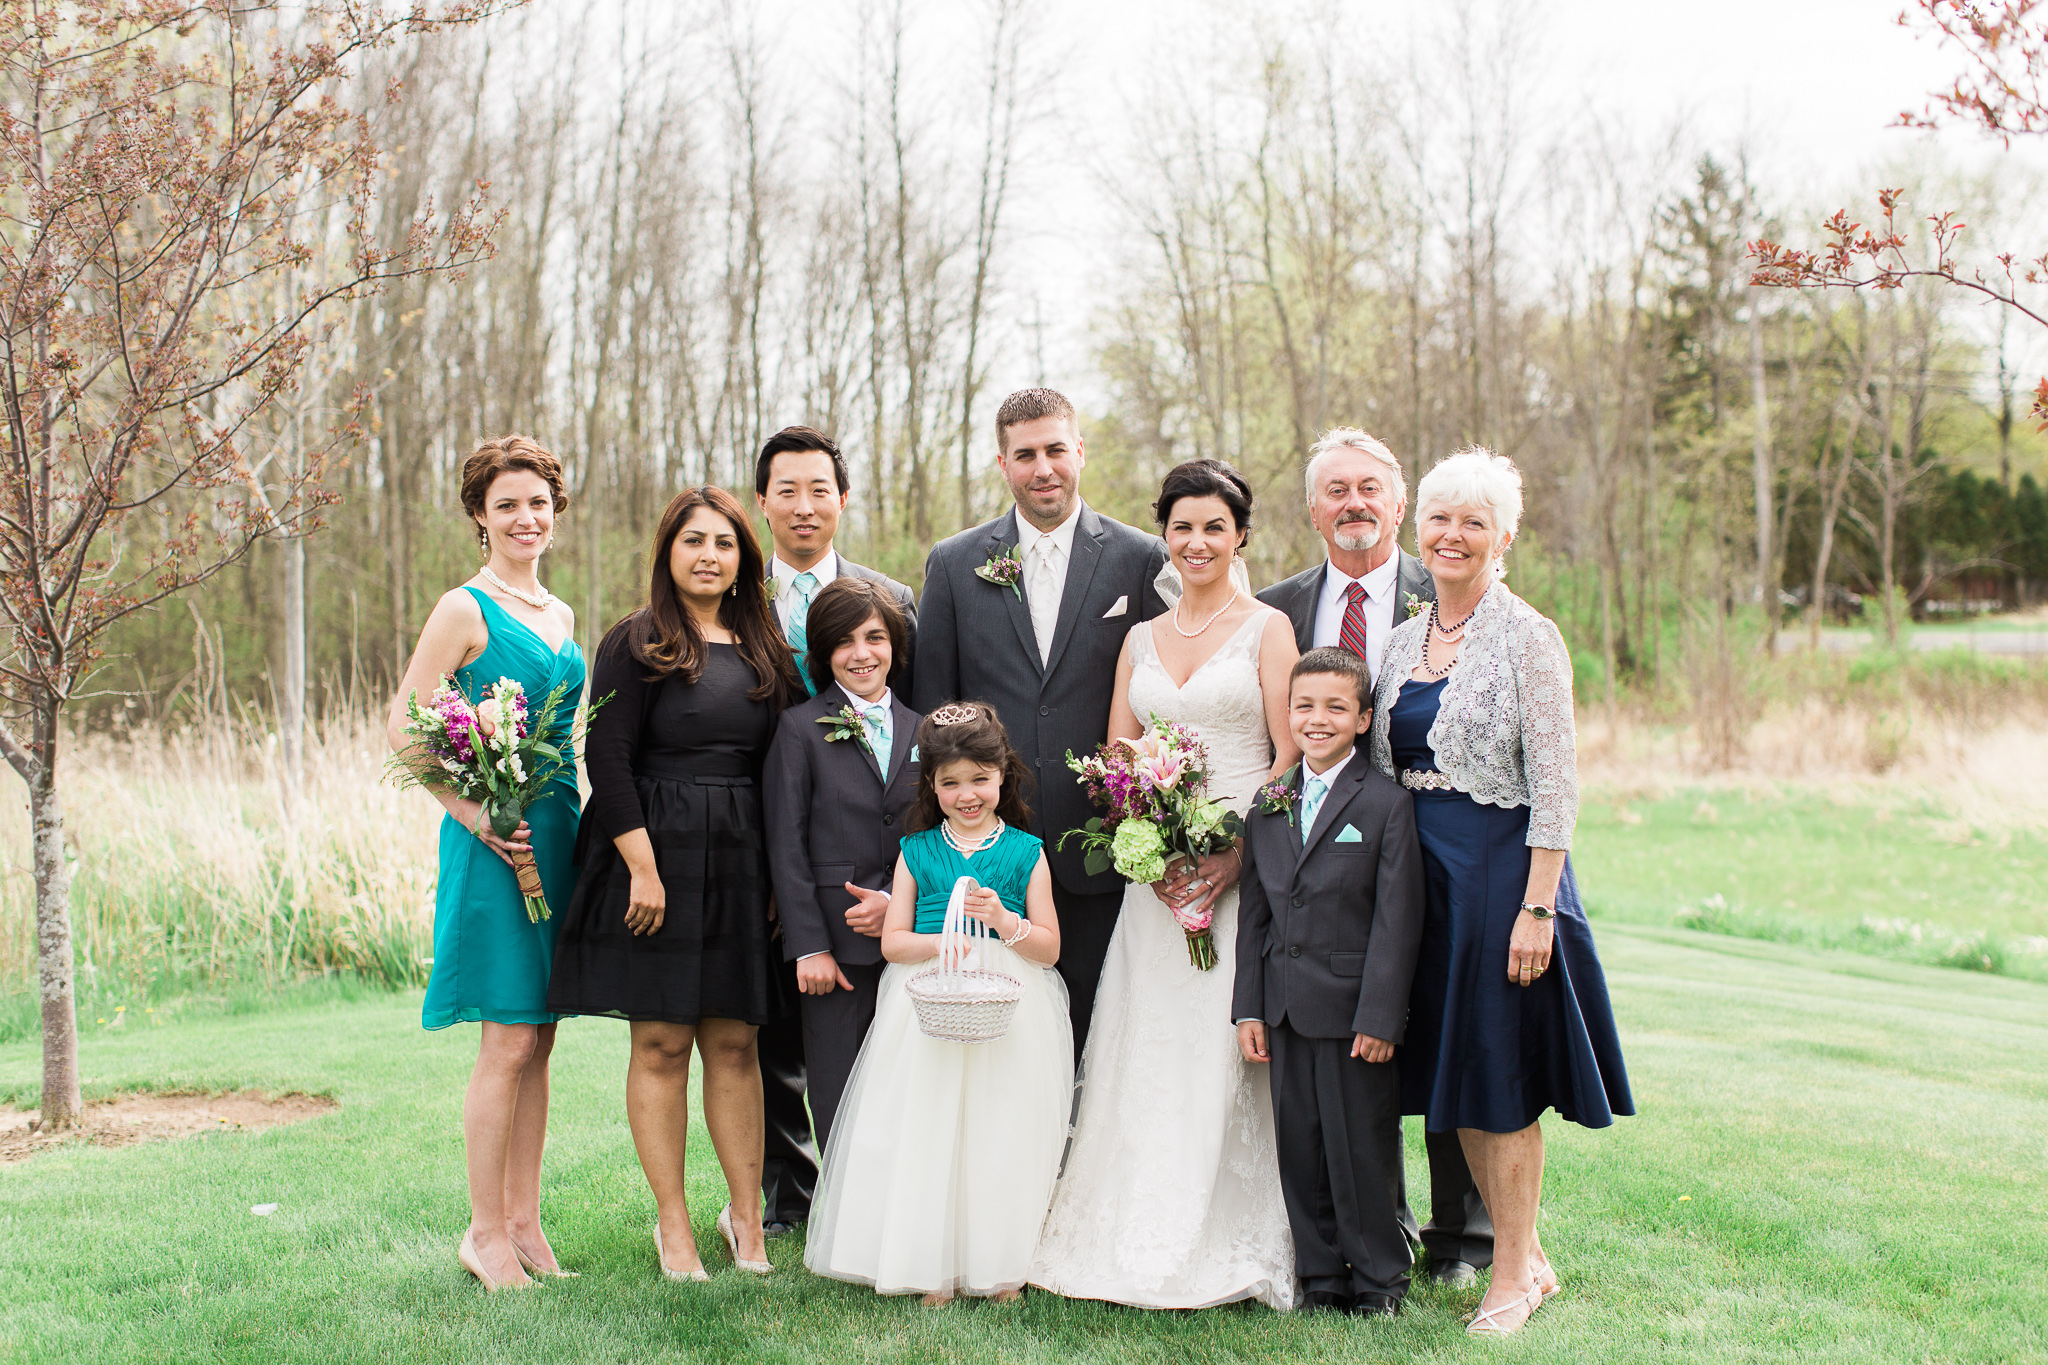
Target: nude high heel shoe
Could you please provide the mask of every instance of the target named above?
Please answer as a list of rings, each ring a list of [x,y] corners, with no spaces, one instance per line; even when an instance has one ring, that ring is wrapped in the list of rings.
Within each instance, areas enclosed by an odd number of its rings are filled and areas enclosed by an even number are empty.
[[[517,1259],[530,1276],[537,1278],[580,1278],[580,1273],[566,1270],[558,1264],[554,1270],[545,1270],[513,1240],[511,1245]]]
[[[653,1237],[657,1250],[658,1262],[661,1272],[666,1279],[677,1283],[708,1282],[711,1278],[701,1265],[695,1269],[687,1272],[671,1270],[666,1263],[660,1228],[658,1222],[653,1229]]]
[[[458,1259],[462,1266],[477,1279],[488,1293],[494,1293],[503,1288],[527,1288],[539,1283],[529,1279],[525,1285],[503,1284],[493,1278],[484,1267],[474,1247],[473,1230],[466,1231],[458,1250]]]
[[[730,1203],[722,1209],[717,1221],[718,1229],[726,1242],[736,1268],[752,1274],[765,1276],[775,1269],[770,1261],[744,1259],[739,1255],[737,1239],[732,1223]]]

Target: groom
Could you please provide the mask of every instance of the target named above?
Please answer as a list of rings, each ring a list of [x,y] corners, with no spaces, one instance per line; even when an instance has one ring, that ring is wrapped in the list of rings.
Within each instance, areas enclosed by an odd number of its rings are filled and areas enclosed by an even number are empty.
[[[1153,581],[1167,560],[1162,540],[1094,512],[1079,496],[1086,451],[1072,404],[1056,391],[1031,387],[1008,396],[997,412],[998,464],[1016,505],[993,521],[952,536],[930,551],[920,603],[912,707],[926,715],[947,700],[980,700],[993,706],[1036,778],[1037,791],[1027,794],[1051,869],[1062,941],[1058,969],[1068,988],[1077,1060],[1086,1037],[1103,963],[1126,885],[1115,872],[1087,873],[1077,841],[1057,850],[1059,835],[1082,826],[1094,813],[1065,755],[1089,755],[1105,740],[1118,657],[1130,626],[1165,612]]]

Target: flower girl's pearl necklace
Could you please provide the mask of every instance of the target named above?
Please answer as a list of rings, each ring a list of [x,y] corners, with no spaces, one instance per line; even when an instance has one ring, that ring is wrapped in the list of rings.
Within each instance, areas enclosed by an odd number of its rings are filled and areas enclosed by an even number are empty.
[[[999,839],[1005,828],[1005,822],[997,816],[994,829],[976,843],[969,845],[960,836],[956,835],[950,818],[943,820],[941,826],[942,836],[949,845],[964,856],[970,856],[991,847]]]

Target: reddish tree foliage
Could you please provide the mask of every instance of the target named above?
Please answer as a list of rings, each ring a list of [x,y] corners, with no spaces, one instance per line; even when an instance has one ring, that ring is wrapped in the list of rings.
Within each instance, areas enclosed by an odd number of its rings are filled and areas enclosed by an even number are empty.
[[[428,210],[399,242],[378,242],[370,225],[381,160],[368,117],[344,96],[366,53],[448,23],[470,23],[517,0],[415,0],[398,10],[367,0],[311,0],[289,8],[250,0],[0,0],[0,752],[28,784],[34,833],[44,1054],[43,1123],[62,1128],[75,1120],[79,1102],[66,865],[57,778],[61,710],[89,681],[110,625],[218,572],[262,538],[303,534],[317,525],[322,459],[352,434],[346,421],[297,461],[279,496],[257,496],[251,455],[274,435],[263,419],[295,384],[323,308],[411,274],[458,270],[489,249],[482,191],[445,215]]]
[[[1935,94],[1922,113],[1902,112],[1901,125],[1932,129],[1954,118],[1998,136],[2008,148],[2014,135],[2048,133],[2048,0],[1920,0],[1915,9],[1899,14],[1898,23],[1932,32],[1940,43],[1961,48],[1971,65],[1949,90]],[[2027,260],[2010,251],[1996,255],[1997,271],[1959,269],[1953,257],[1965,224],[1951,211],[1928,216],[1935,249],[1933,262],[1916,264],[1906,255],[1907,240],[1896,219],[1903,191],[1888,188],[1878,193],[1883,225],[1874,231],[1839,210],[1822,225],[1828,244],[1815,252],[1791,249],[1764,238],[1750,243],[1747,251],[1756,265],[1752,284],[1780,287],[1896,288],[1915,277],[1935,278],[1977,292],[2048,328],[2048,315],[2020,299],[2018,286],[2048,284],[2048,250]],[[2048,377],[2034,390],[2032,415],[2048,431]]]

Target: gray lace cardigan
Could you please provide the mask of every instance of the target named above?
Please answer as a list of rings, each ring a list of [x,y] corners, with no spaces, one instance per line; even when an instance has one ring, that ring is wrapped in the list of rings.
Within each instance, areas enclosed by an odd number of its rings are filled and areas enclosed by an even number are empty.
[[[1527,806],[1531,809],[1527,846],[1569,850],[1578,806],[1571,660],[1555,624],[1497,582],[1486,592],[1468,625],[1457,664],[1442,692],[1439,713],[1428,734],[1440,770],[1475,801],[1502,807]],[[1394,629],[1377,676],[1369,753],[1373,764],[1394,777],[1388,718],[1401,686],[1420,661],[1428,620],[1427,613],[1408,619]]]

